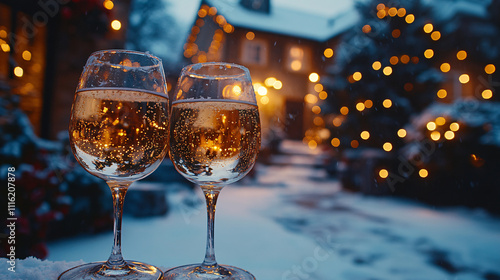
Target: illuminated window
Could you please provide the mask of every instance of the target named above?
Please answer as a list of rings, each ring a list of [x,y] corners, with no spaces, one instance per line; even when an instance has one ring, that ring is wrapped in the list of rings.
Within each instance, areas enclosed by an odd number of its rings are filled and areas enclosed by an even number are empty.
[[[287,54],[286,63],[287,69],[293,72],[305,72],[310,70],[310,63],[311,57],[310,50],[306,47],[295,45],[288,45],[286,56]]]
[[[259,65],[263,66],[267,65],[268,61],[268,50],[266,41],[257,39],[251,40],[245,40],[242,42],[241,59],[242,63],[245,64]]]

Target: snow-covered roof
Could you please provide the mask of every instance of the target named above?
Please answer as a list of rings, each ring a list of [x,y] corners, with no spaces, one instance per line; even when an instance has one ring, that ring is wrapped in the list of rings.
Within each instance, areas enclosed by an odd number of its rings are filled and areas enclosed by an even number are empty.
[[[237,27],[253,29],[278,34],[280,34],[318,41],[325,41],[341,33],[351,27],[359,20],[359,16],[355,8],[354,1],[350,0],[301,0],[297,1],[271,0],[271,12],[268,14],[252,11],[243,7],[239,4],[239,0],[207,0],[206,2],[217,8],[218,12],[226,18],[227,22]]]

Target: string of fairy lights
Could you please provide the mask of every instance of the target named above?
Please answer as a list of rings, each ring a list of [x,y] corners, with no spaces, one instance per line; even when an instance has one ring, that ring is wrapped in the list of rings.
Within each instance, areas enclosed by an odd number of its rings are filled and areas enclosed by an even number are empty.
[[[460,128],[460,124],[456,122],[449,123],[445,116],[439,116],[435,120],[429,121],[426,125],[429,138],[436,142],[440,141],[453,140],[457,132]],[[317,73],[311,73],[308,80],[312,83],[315,83],[314,88],[318,95],[314,94],[307,94],[304,99],[305,102],[312,105],[311,110],[314,114],[318,115],[312,120],[317,127],[324,123],[323,119],[319,116],[321,112],[321,108],[317,103],[319,102],[318,98],[324,100],[329,95],[323,91],[323,86],[319,83],[320,77]],[[387,65],[380,61],[373,61],[371,67],[373,71],[381,71],[384,76],[389,76],[393,74],[393,66],[400,64],[407,64],[411,63],[418,64],[421,59],[417,56],[411,56],[404,54],[399,56],[391,56]],[[413,24],[415,20],[415,15],[407,12],[405,8],[387,7],[385,4],[381,3],[376,6],[377,12],[376,14],[379,19],[383,19],[387,17],[397,17],[404,18],[405,24]],[[348,114],[353,110],[360,112],[371,108],[375,105],[372,100],[367,99],[359,102],[352,108],[345,106],[340,107],[339,113],[330,120],[334,127],[340,127]],[[435,29],[433,23],[426,23],[422,28],[432,41],[437,41],[441,39],[441,32]],[[316,148],[321,141],[310,129],[305,134],[304,141],[312,149]],[[360,132],[359,136],[360,140],[355,139],[350,142],[350,147],[355,149],[359,147],[359,141],[365,141],[369,140],[371,136],[369,131],[364,130]],[[363,77],[363,73],[357,71],[347,77],[348,82],[352,84],[361,81]],[[458,77],[458,82],[464,85],[472,81],[468,73],[461,73]],[[447,73],[452,70],[452,62],[444,62],[439,65],[440,72]],[[481,92],[481,98],[487,100],[493,98],[493,89],[487,88]],[[459,50],[456,54],[457,61],[466,61],[468,54],[466,50]],[[496,70],[495,64],[488,64],[484,66],[484,73],[491,76]],[[437,100],[444,100],[448,95],[447,89],[442,88],[436,92]],[[435,55],[434,49],[426,49],[422,54],[425,59],[432,59]],[[392,99],[383,99],[381,106],[386,109],[390,109],[393,105]],[[391,152],[393,149],[393,144],[389,142],[384,142],[381,148],[386,152]],[[330,142],[331,146],[337,148],[341,146],[341,140],[335,136]],[[399,138],[405,138],[408,133],[404,128],[400,128],[395,132]],[[389,176],[389,171],[384,168],[379,170],[378,174],[383,180]],[[326,48],[323,53],[325,58],[329,58],[333,57],[334,51],[330,48]],[[391,31],[392,38],[399,38],[402,34],[400,29],[395,29]],[[426,178],[429,174],[427,169],[423,168],[418,171],[419,177]],[[372,27],[367,24],[362,27],[362,32],[366,34],[372,32]],[[412,83],[405,83],[403,89],[408,92],[412,91],[414,87]],[[321,118],[321,122],[316,120]]]

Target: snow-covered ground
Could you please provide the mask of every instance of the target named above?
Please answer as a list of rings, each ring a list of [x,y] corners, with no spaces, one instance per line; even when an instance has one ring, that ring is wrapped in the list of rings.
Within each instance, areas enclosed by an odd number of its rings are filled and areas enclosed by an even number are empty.
[[[302,279],[325,280],[491,280],[500,279],[500,219],[489,216],[483,212],[457,208],[436,209],[428,206],[390,197],[384,198],[369,197],[341,191],[337,181],[327,177],[323,170],[314,168],[319,152],[310,151],[299,143],[285,142],[284,149],[287,154],[275,157],[273,166],[258,166],[257,179],[248,180],[226,187],[222,192],[218,202],[216,225],[216,253],[219,263],[235,265],[251,271],[259,280],[295,280]],[[170,184],[168,196],[171,208],[167,216],[143,219],[125,217],[123,224],[123,251],[125,258],[143,261],[164,268],[199,262],[204,257],[206,218],[201,191],[197,189],[194,194],[187,188]],[[112,233],[63,240],[49,244],[49,261],[92,261],[105,260],[110,252]]]

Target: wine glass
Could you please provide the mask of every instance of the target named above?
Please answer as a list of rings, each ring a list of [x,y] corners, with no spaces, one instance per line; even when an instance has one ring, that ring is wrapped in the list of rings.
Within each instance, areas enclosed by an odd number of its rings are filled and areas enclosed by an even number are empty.
[[[219,193],[224,186],[237,181],[246,175],[253,166],[260,147],[260,125],[259,114],[253,87],[248,69],[237,64],[211,62],[195,64],[184,67],[179,78],[173,99],[170,121],[170,157],[177,171],[190,181],[200,185],[205,196],[207,207],[208,223],[206,253],[203,263],[181,266],[164,272],[164,279],[256,279],[253,275],[246,271],[236,267],[217,264],[214,251],[214,223],[216,203]]]
[[[126,192],[131,183],[147,176],[157,168],[168,151],[168,113],[169,103],[165,82],[165,77],[161,60],[147,53],[123,50],[106,50],[93,53],[89,58],[80,77],[72,107],[69,131],[71,147],[78,162],[91,174],[105,180],[112,193],[114,209],[114,240],[111,255],[107,261],[85,264],[66,271],[59,276],[59,280],[78,279],[160,279],[162,275],[161,269],[140,262],[123,260],[121,249],[121,229],[123,204]]]

